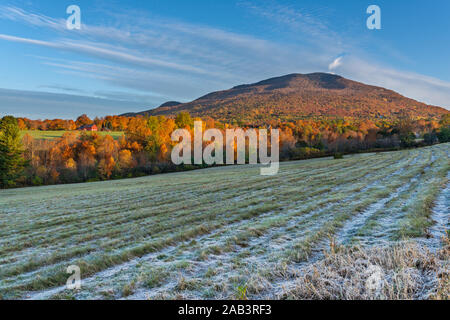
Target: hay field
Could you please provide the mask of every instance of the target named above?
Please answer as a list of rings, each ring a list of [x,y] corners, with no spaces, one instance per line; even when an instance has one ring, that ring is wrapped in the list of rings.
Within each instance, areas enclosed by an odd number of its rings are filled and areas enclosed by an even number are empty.
[[[233,166],[123,180],[70,185],[50,186],[0,191],[0,297],[6,299],[187,299],[240,299],[405,298],[415,299],[448,297],[449,252],[442,238],[449,227],[449,193],[448,182],[450,143],[425,148],[384,153],[347,156],[340,161],[329,158],[282,163],[278,175],[271,177],[259,176],[259,166]],[[82,290],[66,290],[66,267],[77,264],[81,269]],[[382,288],[367,289],[367,282],[375,273],[382,273]]]
[[[58,131],[50,131],[30,130],[23,130],[25,131],[21,131],[22,138],[25,134],[28,134],[34,138],[34,139],[43,140],[52,140],[60,138],[66,133],[69,132],[74,132],[78,134],[81,132],[79,131],[66,131],[62,130]],[[103,136],[108,135],[112,136],[115,140],[117,140],[121,138],[124,134],[124,132],[114,131],[109,132],[101,131],[96,132],[96,133]]]

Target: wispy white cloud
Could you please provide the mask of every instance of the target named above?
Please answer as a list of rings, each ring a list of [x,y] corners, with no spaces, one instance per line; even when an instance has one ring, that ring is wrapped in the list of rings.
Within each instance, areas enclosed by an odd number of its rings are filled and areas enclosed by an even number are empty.
[[[0,112],[0,117],[10,114],[20,117],[25,117],[45,119],[48,118],[52,119],[56,117],[70,119],[84,113],[91,117],[122,113],[128,111],[134,111],[138,108],[145,108],[144,103],[110,99],[105,99],[75,95],[62,94],[16,90],[0,89],[0,100],[2,104]]]
[[[292,5],[282,5],[275,1],[261,1],[256,2],[250,1],[241,1],[240,6],[248,10],[252,14],[269,20],[272,27],[278,34],[289,35],[288,40],[298,42],[307,43],[309,50],[318,51],[322,51],[335,56],[339,53],[346,50],[347,44],[342,39],[341,35],[336,32],[328,23],[323,12],[327,11],[325,7],[314,10],[298,7],[302,4]]]
[[[360,81],[369,84],[384,87],[398,92],[406,96],[428,104],[437,105],[445,108],[450,109],[450,83],[431,77],[412,72],[402,71],[377,63],[367,61],[358,57],[349,55],[344,57],[345,62],[339,68],[339,73],[346,77]]]
[[[342,61],[343,57],[341,56],[337,58],[329,65],[329,68],[328,66],[329,71],[333,71],[334,70],[340,66],[342,65]]]
[[[241,3],[255,14],[265,17],[282,25],[289,30],[293,30],[293,36],[302,39],[308,37],[320,47],[320,51],[324,56],[335,57],[328,66],[328,72],[338,72],[342,75],[354,80],[391,89],[409,97],[425,103],[437,105],[450,109],[450,83],[436,78],[402,70],[397,70],[393,67],[384,65],[371,58],[367,58],[367,53],[361,50],[356,39],[351,39],[337,33],[325,23],[320,15],[310,14],[305,14],[306,10],[297,10],[289,6],[283,6],[269,1],[269,6],[248,2]],[[381,43],[380,47],[388,50],[390,54],[399,57],[403,60],[409,59],[402,54]]]
[[[85,94],[89,93],[84,90],[76,88],[66,86],[55,84],[52,84],[48,85],[41,85],[37,86],[39,90],[40,89],[47,89],[60,91],[70,93]]]
[[[145,102],[150,106],[150,105],[155,103],[155,96],[157,95],[146,95],[126,92],[120,91],[95,91],[94,96],[105,99],[113,100],[118,101],[126,101],[130,102],[130,101],[142,103]]]
[[[97,44],[85,43],[86,42],[64,40],[51,42],[13,36],[10,35],[0,34],[0,39],[9,41],[25,43],[42,46],[65,50],[73,52],[79,52],[98,57],[128,64],[133,64],[144,67],[160,67],[182,71],[204,74],[208,74],[208,71],[197,68],[187,65],[183,65],[166,61],[138,56],[123,51],[119,51],[119,48],[105,48]]]
[[[185,101],[190,101],[192,94],[196,97],[205,93],[204,90],[214,90],[213,88],[219,86],[218,82],[210,81],[203,85],[203,87],[198,87],[199,82],[193,82],[191,76],[187,74],[172,74],[162,71],[157,71],[139,70],[123,66],[109,65],[101,63],[93,63],[70,60],[60,60],[48,59],[43,63],[54,68],[60,73],[100,80],[116,87],[124,88],[141,91],[156,97],[156,101],[161,102],[165,99],[171,98],[176,100]]]
[[[103,61],[113,63],[127,68],[127,73],[116,74],[114,79],[108,78],[109,83],[113,81],[118,85],[135,86],[134,89],[147,90],[151,82],[163,92],[170,92],[169,100],[178,98],[193,99],[200,95],[215,90],[227,88],[245,82],[252,82],[283,73],[325,71],[328,57],[309,52],[297,46],[276,43],[251,36],[231,32],[212,27],[185,23],[166,19],[142,17],[137,14],[133,16],[133,26],[127,25],[121,29],[86,25],[82,27],[83,40],[76,38],[69,38],[70,34],[61,31],[62,38],[46,41],[3,34],[0,39],[49,47],[70,52],[74,52]],[[104,78],[104,71],[97,69],[93,70],[85,68],[77,74],[84,73],[86,77]],[[22,10],[20,15],[15,18],[27,23],[39,22],[50,20],[43,16],[39,20],[28,19]],[[131,73],[130,69],[134,69],[142,81],[131,80],[127,75]],[[167,88],[163,89],[158,81],[166,77]],[[115,18],[122,21],[130,18],[118,13]],[[66,65],[59,64],[53,66],[67,69]],[[54,23],[50,23],[48,27],[54,29]],[[143,69],[149,69],[146,73],[144,79]],[[174,94],[175,88],[179,88],[178,92]],[[168,83],[175,80],[175,84]]]
[[[60,48],[57,44],[45,41],[38,40],[34,39],[24,38],[3,34],[0,34],[0,39],[8,41],[37,45],[43,46],[47,47]]]
[[[41,14],[28,12],[20,8],[11,6],[0,5],[0,18],[15,21],[23,22],[33,26],[44,27],[52,28],[60,31],[64,31],[65,27],[65,19],[55,19]]]
[[[448,106],[450,99],[450,84],[434,78],[398,70],[367,59],[353,39],[347,39],[333,30],[321,14],[310,10],[270,3],[271,7],[246,1],[239,3],[241,7],[258,16],[269,21],[268,25],[279,26],[278,33],[287,35],[291,41],[265,39],[208,26],[183,22],[135,12],[110,12],[115,24],[98,26],[83,24],[82,29],[76,32],[66,32],[65,21],[14,7],[0,6],[0,18],[49,29],[54,32],[54,39],[32,39],[16,35],[0,34],[0,40],[40,46],[77,53],[78,59],[58,61],[40,57],[41,62],[53,68],[56,72],[99,80],[121,90],[110,90],[110,97],[114,96],[113,91],[125,100],[127,94],[123,91],[141,92],[141,99],[191,100],[211,91],[225,89],[238,84],[253,82],[274,76],[296,72],[304,73],[333,71],[355,80],[391,88],[407,96],[438,105]],[[84,58],[98,62],[82,62]],[[133,15],[133,24],[128,23]]]

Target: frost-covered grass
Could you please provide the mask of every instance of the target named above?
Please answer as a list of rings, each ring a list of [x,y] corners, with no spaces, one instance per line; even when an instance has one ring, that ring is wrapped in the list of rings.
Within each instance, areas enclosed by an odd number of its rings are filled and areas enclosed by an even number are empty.
[[[327,252],[323,259],[304,268],[300,274],[293,269],[292,274],[287,273],[290,285],[281,292],[279,299],[332,299],[358,300],[379,299],[400,300],[421,299],[449,299],[450,276],[449,271],[450,265],[448,260],[450,253],[450,241],[437,252],[429,252],[427,248],[411,242],[399,243],[389,246],[364,249],[360,247],[344,248],[335,252]]]
[[[384,247],[388,253],[398,240],[426,238],[434,224],[433,213],[435,202],[448,182],[450,144],[440,144],[433,147],[395,152],[349,156],[342,159],[320,159],[282,163],[279,174],[272,177],[259,176],[259,166],[233,166],[123,180],[71,185],[51,186],[0,191],[0,298],[114,299],[245,298],[281,298],[310,297],[293,290],[293,285],[300,280],[291,277],[293,270],[299,274],[316,264],[327,263],[325,251],[342,246]],[[68,276],[65,271],[70,264],[81,267],[82,291],[65,290],[64,285]],[[448,212],[439,218],[439,223],[448,223]],[[441,212],[447,204],[439,204]]]

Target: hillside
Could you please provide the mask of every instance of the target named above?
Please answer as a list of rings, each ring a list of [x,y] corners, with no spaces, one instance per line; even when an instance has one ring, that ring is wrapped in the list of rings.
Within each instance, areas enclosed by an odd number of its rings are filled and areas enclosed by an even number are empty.
[[[179,105],[182,103],[174,101],[169,101],[159,106],[157,109],[161,109],[178,106]],[[120,116],[131,117],[138,115],[147,115],[151,114],[154,109],[146,111],[137,113],[130,112],[132,113],[125,113],[120,115]]]
[[[240,85],[228,90],[210,93],[192,102],[180,104],[165,104],[155,109],[142,112],[137,114],[162,115],[173,115],[185,110],[194,116],[209,117],[228,122],[234,120],[249,123],[261,123],[276,119],[287,120],[315,117],[343,117],[372,118],[376,117],[395,118],[402,116],[433,118],[439,118],[448,111],[440,107],[430,106],[408,98],[388,89],[368,85],[350,80],[337,75],[322,73],[315,73],[311,74],[293,74],[269,79],[254,84]]]

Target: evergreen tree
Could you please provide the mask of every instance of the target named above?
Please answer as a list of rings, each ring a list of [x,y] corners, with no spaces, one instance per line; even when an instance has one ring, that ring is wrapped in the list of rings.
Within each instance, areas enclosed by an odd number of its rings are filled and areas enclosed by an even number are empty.
[[[439,142],[444,143],[450,142],[450,126],[446,126],[448,127],[442,127],[438,133],[437,135],[439,140]]]
[[[8,116],[0,120],[0,188],[12,187],[16,185],[17,180],[22,174],[27,163],[23,156],[24,151],[20,136],[20,131],[16,119],[12,117]]]

